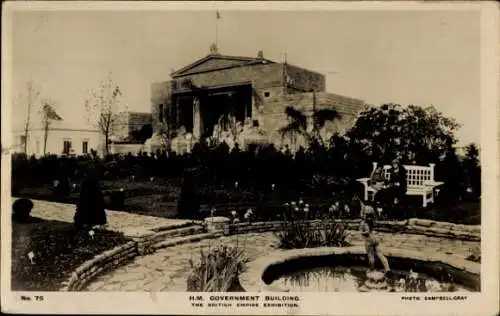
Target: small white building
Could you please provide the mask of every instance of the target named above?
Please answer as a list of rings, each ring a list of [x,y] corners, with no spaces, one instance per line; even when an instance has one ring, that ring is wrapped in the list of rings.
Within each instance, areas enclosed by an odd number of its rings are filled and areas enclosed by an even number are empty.
[[[97,130],[85,129],[58,128],[50,127],[48,134],[45,154],[54,154],[58,155],[65,154],[73,154],[80,155],[90,153],[91,149],[98,151],[101,155],[103,143],[100,134]],[[43,156],[44,152],[44,129],[30,129],[28,133],[27,146],[27,155]],[[14,152],[24,152],[25,135],[24,131],[14,131],[13,136],[13,142]]]
[[[46,154],[66,155],[71,154],[77,155],[88,154],[91,150],[95,150],[101,155],[103,151],[104,142],[102,134],[98,130],[91,127],[82,127],[66,122],[54,112],[54,119],[50,119],[50,124],[46,132],[42,122],[39,118],[33,118],[29,128],[27,138],[26,137],[24,128],[18,126],[13,131],[12,148],[14,152],[21,153],[25,151],[24,143],[27,143],[26,152],[29,156],[34,155],[38,157],[42,156]]]

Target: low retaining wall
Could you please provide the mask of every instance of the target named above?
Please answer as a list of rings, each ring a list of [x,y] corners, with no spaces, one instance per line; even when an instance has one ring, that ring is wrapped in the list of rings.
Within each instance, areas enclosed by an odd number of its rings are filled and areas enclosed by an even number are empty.
[[[64,283],[62,291],[80,291],[92,280],[99,275],[103,273],[114,269],[135,257],[139,254],[137,245],[138,245],[137,241],[129,241],[128,243],[116,247],[110,250],[104,252],[85,262],[74,271],[68,281]]]
[[[408,220],[395,222],[393,221],[382,221],[376,222],[375,229],[380,232],[414,234],[425,235],[431,237],[445,238],[470,241],[481,241],[481,229],[479,225],[472,226],[418,219],[410,219]],[[233,224],[229,224],[224,227],[224,233],[225,235],[271,231],[278,231],[284,227],[284,222],[278,221],[272,221],[268,222],[241,223]],[[333,222],[344,223],[349,230],[359,230],[360,220],[335,220]],[[303,222],[306,225],[310,225],[313,230],[326,223],[319,220],[311,220]]]
[[[86,287],[93,279],[104,273],[115,269],[130,261],[137,256],[149,254],[153,253],[155,249],[155,235],[159,234],[149,230],[134,230],[125,233],[125,236],[133,239],[127,243],[106,251],[85,262],[76,269],[68,280],[64,282],[61,291],[80,291]]]
[[[162,227],[157,227],[153,230],[137,230],[124,232],[126,236],[132,238],[132,241],[104,252],[85,262],[73,272],[69,280],[64,283],[62,291],[80,291],[95,278],[104,273],[117,268],[137,256],[151,254],[159,248],[170,247],[183,243],[195,242],[209,238],[216,238],[222,235],[228,235],[277,231],[281,230],[286,224],[280,220],[264,222],[242,223],[222,225],[215,230],[207,233],[192,235],[176,240],[160,240],[163,231]],[[470,226],[416,219],[411,219],[406,221],[394,222],[386,222],[382,221],[376,223],[376,230],[382,232],[398,232],[408,234],[417,234],[435,237],[474,241],[481,241],[480,226]],[[359,229],[360,220],[334,220],[334,222],[344,223],[347,229],[354,230]],[[326,223],[320,220],[311,220],[303,223],[315,229]]]

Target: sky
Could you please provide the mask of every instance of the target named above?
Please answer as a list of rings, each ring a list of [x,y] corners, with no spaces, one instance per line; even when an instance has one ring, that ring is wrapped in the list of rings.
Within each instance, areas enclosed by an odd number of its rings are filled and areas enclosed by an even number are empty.
[[[264,57],[279,62],[285,52],[289,63],[326,74],[327,91],[361,99],[370,104],[377,105],[386,102],[426,106],[434,105],[447,116],[455,118],[462,126],[457,135],[461,145],[480,140],[480,14],[473,11],[222,11],[218,27],[218,49],[223,55],[256,56],[259,50],[263,50]],[[26,82],[32,80],[40,92],[40,98],[50,98],[56,103],[58,112],[68,124],[74,127],[86,127],[84,103],[90,89],[96,88],[109,73],[122,90],[121,106],[132,111],[150,111],[150,86],[152,82],[169,80],[169,73],[207,55],[211,44],[215,42],[216,27],[215,11],[26,11],[14,13],[12,23],[12,86],[15,105],[13,127],[21,126],[27,114],[23,102],[16,102],[18,95],[26,96]]]

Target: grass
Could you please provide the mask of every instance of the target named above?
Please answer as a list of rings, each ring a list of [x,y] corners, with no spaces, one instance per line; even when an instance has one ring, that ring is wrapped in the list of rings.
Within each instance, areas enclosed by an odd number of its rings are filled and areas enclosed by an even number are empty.
[[[209,216],[212,206],[216,208],[218,216],[227,216],[233,211],[244,212],[249,208],[253,208],[258,220],[277,220],[281,214],[282,205],[291,198],[298,199],[300,192],[283,192],[260,189],[261,190],[251,190],[240,187],[236,189],[233,184],[226,184],[225,188],[213,186],[203,188],[200,193],[201,204],[200,209],[200,218]],[[113,205],[108,198],[107,209],[126,211],[144,215],[168,218],[180,217],[177,213],[177,205],[180,195],[180,179],[154,179],[154,181],[131,182],[127,180],[123,181],[103,181],[102,186],[104,191],[116,191],[123,187],[125,194],[125,205]],[[417,197],[408,197],[408,206],[403,209],[396,209],[387,214],[389,218],[400,219],[415,217],[425,219],[453,222],[458,224],[477,225],[481,224],[481,207],[479,201],[462,201],[457,204],[451,204],[438,198],[435,204],[425,209],[421,208],[421,200]],[[58,201],[53,197],[50,186],[38,188],[24,188],[18,196],[45,200]],[[315,208],[327,209],[333,203],[333,197],[312,191],[304,195]],[[76,203],[78,196],[77,192],[72,194],[59,202]]]
[[[12,261],[11,290],[16,291],[58,291],[62,286],[62,282],[68,279],[73,271],[87,260],[91,259],[96,255],[128,241],[122,234],[103,230],[95,229],[93,238],[85,231],[76,231],[73,224],[57,221],[47,221],[33,217],[29,223],[13,223],[12,242]],[[33,264],[28,256],[31,252],[33,256]]]
[[[446,199],[438,197],[435,203],[430,205],[426,208],[421,208],[421,200],[417,197],[408,197],[404,208],[396,208],[389,213],[389,218],[399,219],[414,218],[426,219],[438,221],[453,222],[451,223],[470,225],[481,225],[481,202],[469,200],[471,201],[464,200],[453,203],[448,202]]]

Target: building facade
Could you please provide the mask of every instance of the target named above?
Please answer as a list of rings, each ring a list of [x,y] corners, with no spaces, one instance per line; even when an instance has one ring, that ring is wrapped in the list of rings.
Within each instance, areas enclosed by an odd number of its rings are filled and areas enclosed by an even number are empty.
[[[13,146],[15,152],[24,152],[24,143],[27,142],[27,147],[26,152],[29,156],[34,155],[38,157],[44,155],[45,137],[47,135],[45,153],[49,154],[64,155],[73,154],[77,155],[88,154],[93,150],[97,151],[101,155],[104,142],[101,134],[97,130],[87,129],[76,129],[51,127],[46,135],[43,128],[34,128],[29,130],[27,140],[26,140],[24,131],[18,130],[13,132]]]
[[[325,92],[325,75],[285,63],[278,63],[264,58],[261,51],[256,57],[244,57],[226,56],[212,52],[211,54],[172,73],[171,80],[153,83],[151,87],[151,107],[154,135],[166,130],[175,138],[182,130],[195,141],[213,135],[215,129],[219,125],[224,114],[230,112],[236,121],[244,125],[249,122],[263,131],[269,143],[281,144],[285,141],[278,131],[289,122],[284,110],[287,106],[291,106],[305,114],[310,118],[313,111],[327,108],[337,110],[342,118],[329,124],[324,129],[329,133],[340,133],[351,127],[359,113],[365,106],[363,101],[357,99]]]

